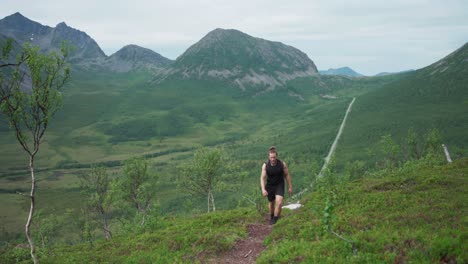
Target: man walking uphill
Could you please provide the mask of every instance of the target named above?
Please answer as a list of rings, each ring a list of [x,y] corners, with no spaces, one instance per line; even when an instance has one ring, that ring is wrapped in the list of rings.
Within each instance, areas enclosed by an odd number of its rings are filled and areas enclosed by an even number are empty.
[[[286,163],[276,158],[278,154],[275,147],[270,147],[269,152],[269,160],[262,165],[262,169],[260,181],[262,191],[262,195],[268,197],[269,204],[270,220],[270,224],[275,224],[278,220],[280,216],[281,212],[284,193],[285,183],[285,179],[287,180],[288,188],[288,192],[291,197],[292,193],[292,187],[291,178]]]

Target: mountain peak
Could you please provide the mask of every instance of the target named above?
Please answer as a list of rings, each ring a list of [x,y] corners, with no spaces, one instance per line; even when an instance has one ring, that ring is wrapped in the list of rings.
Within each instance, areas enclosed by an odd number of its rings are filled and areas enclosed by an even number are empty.
[[[68,28],[68,25],[64,22],[62,22],[58,24],[57,23],[56,28]]]
[[[25,20],[32,21],[26,17],[19,12],[17,12],[13,14],[5,17],[3,20],[11,20],[11,21],[15,20],[16,21],[21,20]]]
[[[245,35],[249,36],[248,35],[238,30],[234,29],[230,29],[216,28],[208,33],[205,37],[214,36],[225,36],[230,34]]]
[[[130,44],[125,46],[111,56],[111,57],[115,57],[125,61],[140,62],[153,63],[157,65],[163,65],[167,64],[171,62],[171,60],[166,58],[159,54],[149,49],[141,47],[134,44]]]
[[[15,18],[28,19],[19,12],[15,12],[15,13],[9,16],[5,17],[5,18],[9,17],[11,18]]]
[[[32,34],[36,34],[40,32],[44,32],[46,30],[50,29],[50,27],[45,26],[37,22],[31,20],[24,16],[19,12],[17,12],[9,16],[7,16],[0,20],[0,29],[3,34],[9,37],[13,37],[14,31],[23,31],[28,33],[27,40]]]
[[[144,68],[157,70],[172,62],[171,60],[166,58],[159,54],[149,49],[138,46],[138,45],[131,44],[125,46],[115,53],[113,54],[106,60],[105,65],[106,66],[113,71],[122,72],[127,72],[132,70]]]
[[[175,62],[167,72],[171,74],[179,72],[185,78],[205,79],[204,78],[226,79],[230,80],[242,89],[245,89],[245,85],[264,86],[268,91],[277,86],[284,86],[286,81],[299,77],[317,75],[317,70],[315,64],[310,60],[306,54],[295,48],[279,42],[270,41],[254,37],[235,29],[225,29],[217,28],[207,34],[199,41],[186,50]]]
[[[331,68],[325,71],[318,71],[323,75],[337,75],[353,77],[358,77],[363,76],[362,74],[358,73],[349,67],[348,66],[337,68],[336,69],[332,68]]]

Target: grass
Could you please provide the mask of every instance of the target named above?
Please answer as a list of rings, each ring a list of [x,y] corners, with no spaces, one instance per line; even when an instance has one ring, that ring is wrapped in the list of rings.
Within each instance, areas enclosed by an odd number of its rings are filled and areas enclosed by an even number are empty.
[[[302,198],[303,207],[294,211],[284,210],[281,218],[265,241],[266,249],[257,259],[257,263],[431,263],[442,262],[465,263],[468,259],[466,212],[468,159],[464,158],[447,165],[438,165],[429,159],[408,162],[399,168],[368,173],[362,179],[349,182],[334,178],[335,184],[329,184],[336,175],[317,185],[312,192]],[[247,237],[247,225],[265,221],[252,206],[233,210],[224,210],[192,216],[159,216],[153,220],[150,228],[142,232],[122,232],[109,241],[99,240],[68,245],[61,244],[39,249],[39,256],[43,263],[187,263],[202,263],[233,248],[236,241]],[[0,253],[1,263],[25,263],[30,261],[29,250],[18,248],[4,248]],[[335,192],[330,225],[331,230],[354,242],[355,252],[351,244],[331,234],[325,226],[324,209],[331,191]]]
[[[410,161],[400,169],[390,172],[381,172],[378,177],[371,177],[355,181],[333,188],[337,193],[336,203],[332,217],[331,229],[354,242],[357,254],[353,254],[352,245],[340,239],[324,229],[324,210],[326,200],[330,193],[330,189],[326,188],[313,192],[305,197],[305,206],[296,212],[291,212],[278,223],[266,241],[267,249],[258,260],[258,263],[377,263],[429,263],[455,261],[462,264],[468,260],[468,245],[466,241],[467,231],[466,218],[467,208],[465,202],[468,196],[467,186],[468,159],[461,159],[450,165],[435,166]]]
[[[177,263],[200,263],[213,256],[232,247],[237,240],[247,237],[247,224],[259,221],[259,215],[253,209],[239,209],[230,211],[218,212],[185,218],[164,217],[156,220],[153,227],[150,231],[139,234],[131,234],[115,237],[109,241],[97,241],[92,244],[84,243],[71,246],[57,246],[46,250],[40,250],[39,255],[42,262],[47,263]],[[12,249],[0,255],[1,263],[26,263],[30,261],[30,257],[26,249]]]

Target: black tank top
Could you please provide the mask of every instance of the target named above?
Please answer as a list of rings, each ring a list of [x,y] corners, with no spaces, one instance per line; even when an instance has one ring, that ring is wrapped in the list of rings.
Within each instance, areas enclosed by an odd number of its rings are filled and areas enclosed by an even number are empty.
[[[283,183],[284,183],[284,172],[283,163],[281,160],[277,160],[275,167],[270,164],[270,160],[269,160],[264,164],[266,164],[267,184],[267,185],[271,186],[272,185],[277,185]]]

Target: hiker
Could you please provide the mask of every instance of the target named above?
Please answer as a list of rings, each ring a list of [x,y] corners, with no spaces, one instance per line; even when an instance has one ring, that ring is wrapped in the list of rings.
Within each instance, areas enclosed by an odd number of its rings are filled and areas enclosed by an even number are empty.
[[[289,173],[288,168],[285,162],[277,159],[278,154],[275,147],[271,146],[268,153],[270,159],[262,165],[262,169],[260,181],[263,196],[268,198],[269,203],[270,221],[269,221],[271,225],[275,224],[280,217],[281,212],[285,186],[284,180],[287,179],[289,197],[292,195],[292,186],[291,177]]]

